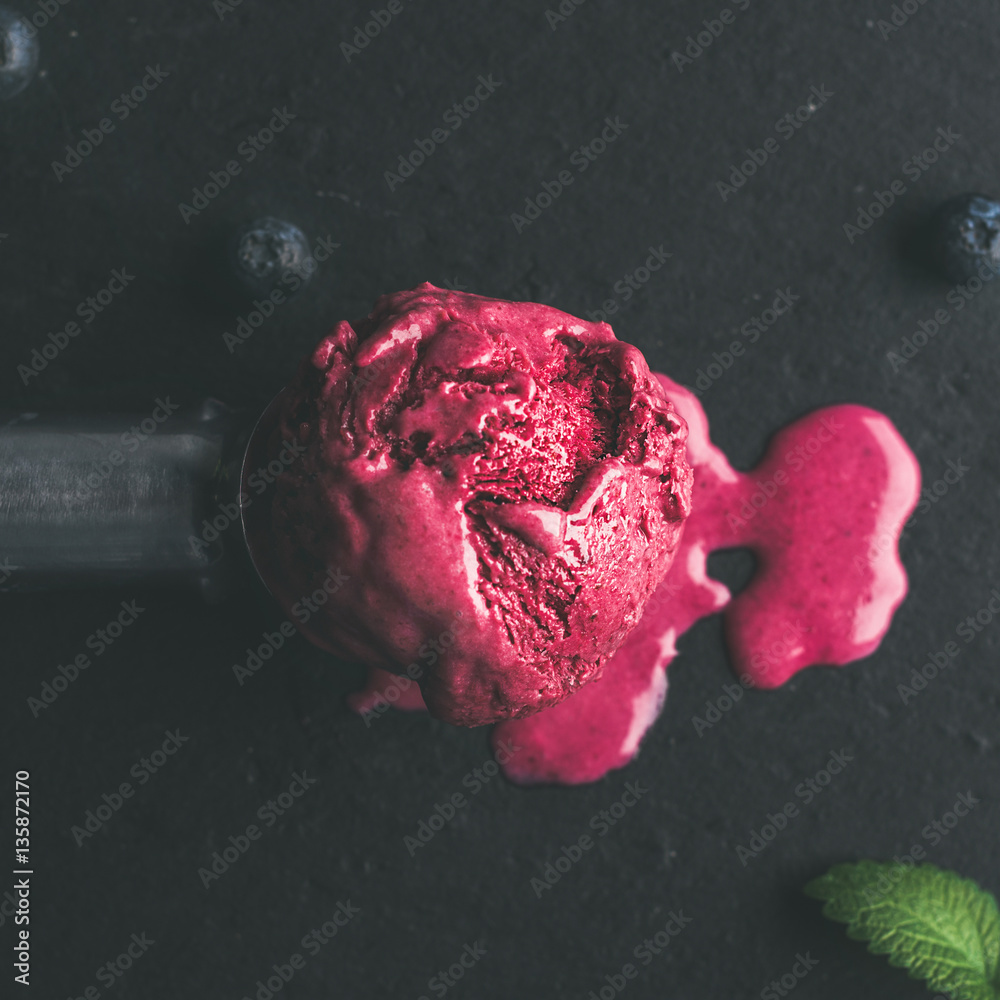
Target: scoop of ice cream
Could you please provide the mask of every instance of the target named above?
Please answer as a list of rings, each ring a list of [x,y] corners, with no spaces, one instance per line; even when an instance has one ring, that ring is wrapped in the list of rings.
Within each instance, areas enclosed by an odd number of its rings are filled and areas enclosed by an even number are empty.
[[[637,349],[617,341],[609,325],[583,321],[548,306],[491,299],[427,285],[382,297],[369,317],[354,326],[342,321],[319,345],[280,400],[266,449],[284,465],[275,483],[261,565],[271,591],[300,624],[303,597],[333,591],[321,606],[313,600],[304,633],[330,650],[348,650],[370,663],[417,679],[432,715],[467,726],[527,715],[559,702],[595,677],[641,617],[648,599],[670,566],[690,506],[691,471],[685,460],[686,428]],[[344,583],[322,589],[333,573]]]

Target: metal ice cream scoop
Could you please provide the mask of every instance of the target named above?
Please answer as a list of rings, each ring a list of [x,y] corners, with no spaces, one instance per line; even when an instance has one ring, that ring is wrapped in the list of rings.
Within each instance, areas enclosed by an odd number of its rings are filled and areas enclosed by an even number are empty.
[[[149,414],[94,415],[25,413],[0,415],[0,592],[114,584],[141,579],[150,583],[194,586],[210,601],[218,601],[240,577],[252,572],[241,500],[243,479],[260,471],[248,461],[251,450],[259,453],[266,422],[235,412],[212,398],[189,411],[177,411],[167,398]]]

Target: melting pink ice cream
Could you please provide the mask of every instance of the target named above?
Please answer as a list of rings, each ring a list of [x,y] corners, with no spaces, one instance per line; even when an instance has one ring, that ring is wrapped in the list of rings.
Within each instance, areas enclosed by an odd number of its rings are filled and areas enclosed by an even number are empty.
[[[617,340],[608,324],[586,322],[548,306],[488,298],[424,285],[380,298],[371,314],[356,324],[341,322],[323,339],[253,436],[286,466],[276,481],[270,503],[250,505],[244,520],[255,563],[279,603],[291,614],[303,594],[315,593],[334,568],[348,579],[301,629],[313,642],[330,650],[348,650],[371,666],[404,673],[408,664],[441,650],[420,680],[421,695],[436,718],[470,727],[525,716],[557,704],[595,679],[638,622],[674,558],[691,505],[693,472],[685,457],[687,429],[638,350]],[[293,441],[297,457],[282,457]]]
[[[722,610],[735,673],[761,688],[776,687],[809,665],[841,665],[869,654],[877,647],[908,587],[897,552],[897,539],[919,496],[920,474],[916,459],[886,416],[857,405],[834,406],[814,412],[777,433],[760,465],[748,473],[736,472],[710,440],[707,417],[694,395],[662,374],[657,376],[667,395],[688,426],[687,458],[694,471],[693,507],[672,566],[646,606],[644,616],[605,665],[603,675],[562,702],[529,717],[500,722],[492,738],[522,748],[503,765],[508,778],[519,783],[585,783],[629,762],[663,707],[667,688],[666,669],[676,654],[675,639],[702,616]],[[413,710],[424,708],[417,684],[375,668],[365,690],[351,697],[351,706],[361,714],[383,711],[388,705]],[[734,599],[723,584],[707,576],[706,559],[713,550],[747,546],[757,558],[757,569],[749,585]]]

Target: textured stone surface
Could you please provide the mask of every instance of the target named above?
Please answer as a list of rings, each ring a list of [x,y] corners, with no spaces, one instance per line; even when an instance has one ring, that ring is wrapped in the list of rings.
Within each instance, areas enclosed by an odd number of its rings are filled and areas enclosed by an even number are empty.
[[[150,588],[0,599],[4,673],[2,760],[31,770],[35,867],[44,877],[32,900],[36,982],[42,995],[81,997],[89,985],[121,997],[248,996],[296,951],[306,959],[285,996],[433,996],[428,981],[478,940],[486,949],[453,996],[587,996],[679,910],[694,920],[628,984],[625,997],[755,996],[807,951],[820,962],[798,989],[811,997],[921,997],[925,991],[823,920],[800,886],[836,861],[901,854],[921,843],[931,859],[997,890],[997,621],[966,642],[955,628],[986,605],[1000,578],[994,521],[1000,492],[997,288],[964,297],[911,261],[908,236],[937,201],[965,191],[997,192],[1000,140],[993,125],[996,76],[995,19],[978,3],[930,1],[883,39],[892,4],[870,0],[846,9],[810,1],[774,10],[752,1],[681,73],[670,57],[722,10],[683,0],[664,9],[589,0],[552,29],[543,3],[404,5],[350,63],[341,52],[372,5],[239,3],[221,18],[208,0],[133,4],[110,0],[99,8],[67,3],[40,32],[40,76],[1,109],[0,384],[4,408],[151,409],[158,394],[192,402],[208,394],[259,412],[334,320],[363,314],[378,294],[428,280],[505,298],[537,300],[585,317],[597,309],[659,369],[690,386],[737,339],[748,349],[701,394],[718,443],[738,467],[751,467],[776,429],[815,407],[851,400],[887,412],[918,455],[929,488],[956,463],[969,471],[919,511],[901,546],[913,589],[880,651],[843,671],[812,670],[776,692],[749,693],[700,737],[692,722],[733,683],[715,618],[682,639],[665,712],[633,766],[589,787],[530,790],[464,778],[490,758],[486,732],[455,730],[422,716],[392,712],[368,728],[342,706],[361,671],[292,640],[240,687],[232,671],[282,618],[262,595],[211,610],[185,594]],[[226,242],[235,226],[271,214],[339,244],[300,292],[231,352],[222,338],[255,308],[224,285]],[[149,609],[36,719],[26,704],[128,600]],[[136,279],[27,387],[16,370],[123,266]],[[485,98],[420,167],[392,188],[384,177],[478,87]],[[897,686],[951,640],[961,649],[954,666],[904,705]],[[70,829],[127,780],[136,794],[79,848]],[[262,836],[207,890],[197,872],[253,822]],[[110,989],[94,972],[144,931],[157,943]],[[530,883],[585,833],[595,845],[539,900]],[[790,801],[800,812],[745,868],[736,850]],[[349,899],[362,912],[314,956],[300,942]],[[468,803],[412,857],[404,841],[458,792]],[[938,844],[921,832],[970,790],[982,803]],[[303,771],[318,779],[270,828],[256,815]],[[129,769],[162,745],[168,728],[190,737],[143,786]],[[852,244],[843,229],[896,180],[906,189]],[[68,175],[51,167],[106,117],[115,128]],[[603,837],[589,822],[625,795],[627,781],[649,789]],[[809,803],[795,791],[840,751],[855,758]],[[231,163],[241,168],[197,216],[180,210]],[[512,218],[548,184],[566,188],[519,233]],[[724,201],[717,186],[739,172],[749,150],[776,150]],[[799,299],[762,332],[747,325],[787,289]],[[113,103],[145,79],[156,85],[134,109]],[[240,145],[274,119],[280,129],[259,151]],[[948,320],[914,355],[919,322]],[[938,129],[962,136],[927,163]],[[673,255],[640,282],[653,248]],[[811,101],[801,129],[779,121]]]

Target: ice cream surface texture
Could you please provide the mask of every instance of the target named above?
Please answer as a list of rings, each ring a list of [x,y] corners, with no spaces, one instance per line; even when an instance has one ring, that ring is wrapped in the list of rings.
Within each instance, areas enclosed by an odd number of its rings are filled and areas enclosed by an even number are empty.
[[[337,571],[345,581],[302,629],[313,642],[332,650],[353,653],[372,666],[418,677],[426,707],[437,717],[466,727],[526,716],[560,702],[601,675],[604,664],[627,638],[670,567],[691,507],[692,471],[686,459],[687,428],[637,349],[618,341],[607,324],[586,322],[548,306],[486,298],[424,285],[380,298],[370,316],[355,325],[343,321],[321,342],[278,402],[268,438],[268,453],[289,456],[274,488],[260,566],[275,597],[288,611]]]
[[[608,662],[601,678],[565,701],[528,718],[506,720],[492,730],[497,761],[509,779],[522,784],[591,782],[630,762],[665,704],[668,667],[677,655],[676,639],[702,617],[722,611],[732,664],[740,679],[719,690],[714,680],[702,709],[673,721],[703,736],[754,688],[775,688],[811,665],[843,665],[870,654],[878,646],[907,590],[907,578],[897,551],[898,539],[920,496],[920,469],[910,449],[885,415],[858,405],[836,405],[805,415],[776,434],[758,466],[748,472],[737,472],[710,439],[708,420],[695,395],[663,374],[657,376],[688,425],[687,457],[695,472],[693,509],[672,567],[647,605],[643,619]],[[366,688],[348,699],[368,727],[392,708],[422,709],[419,690],[409,679],[372,669]],[[750,583],[736,596],[707,573],[707,557],[713,550],[749,547],[758,563]]]

